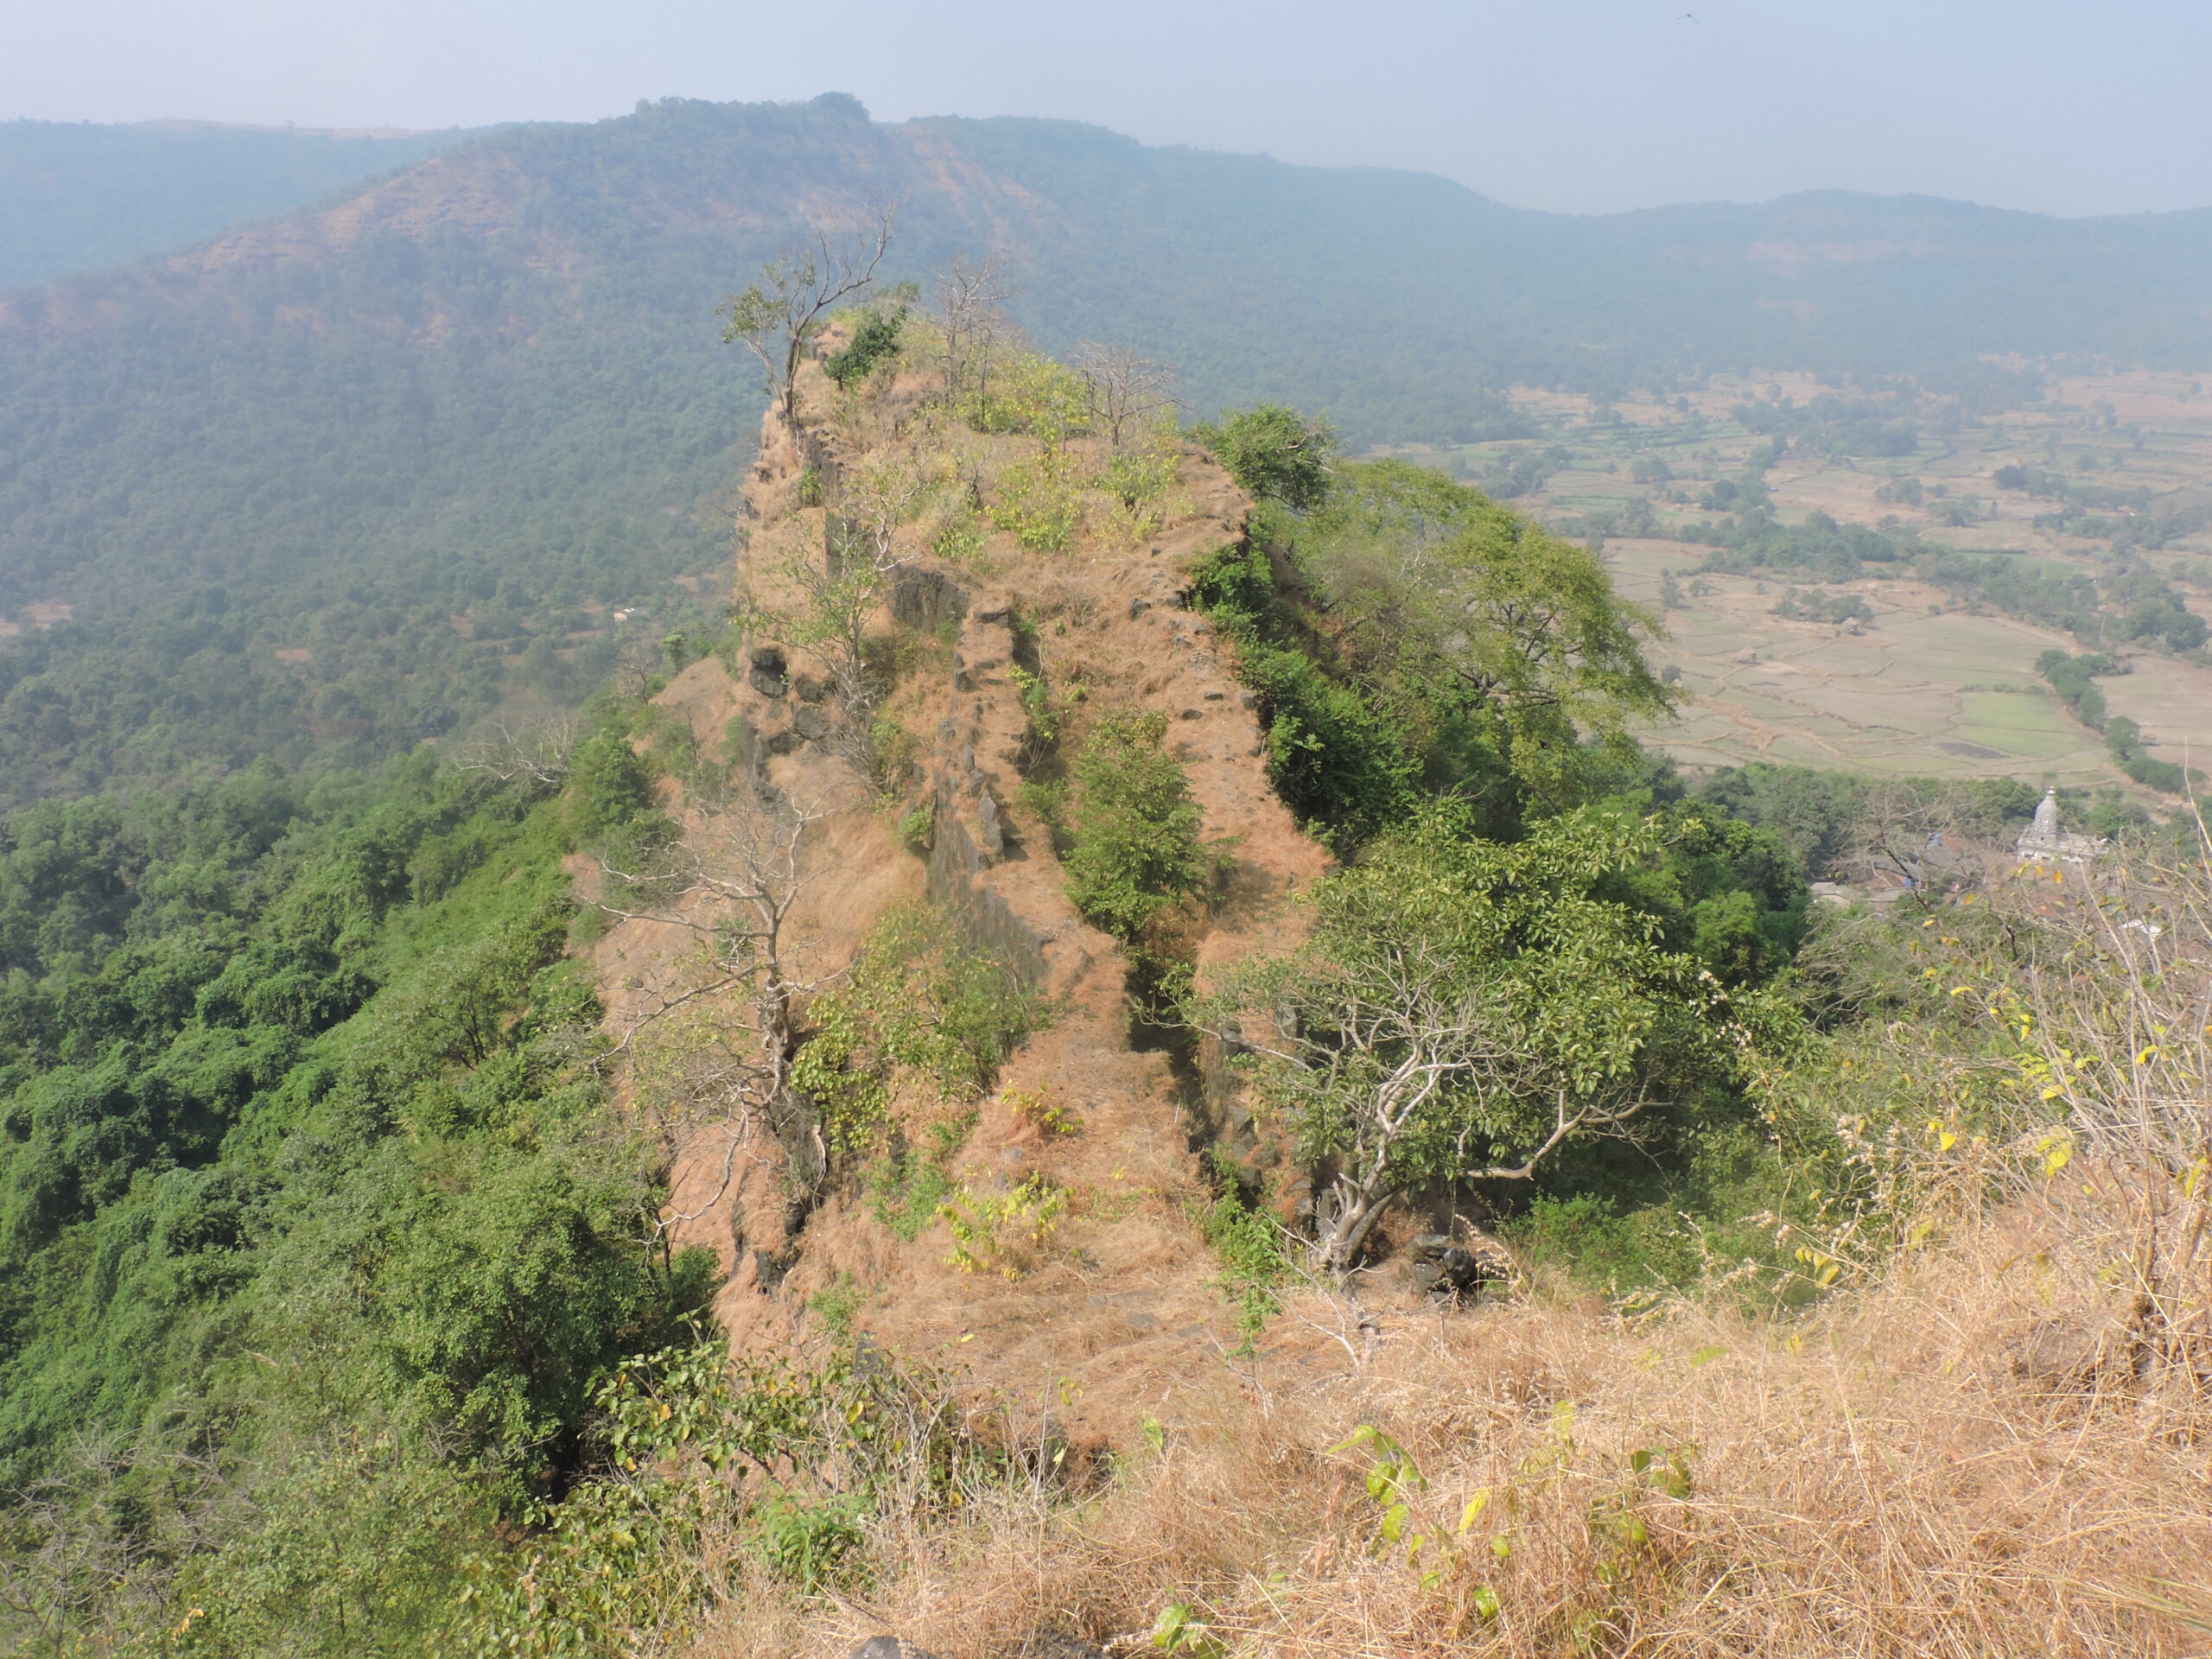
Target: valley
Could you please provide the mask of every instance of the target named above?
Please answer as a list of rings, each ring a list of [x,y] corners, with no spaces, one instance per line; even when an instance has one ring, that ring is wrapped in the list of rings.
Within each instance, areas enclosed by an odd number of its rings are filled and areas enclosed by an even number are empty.
[[[0,296],[0,1655],[105,1659],[1309,1659],[1346,1656],[2192,1659],[2212,1624],[2212,844],[2188,797],[2212,739],[2212,338],[2200,301],[2212,213],[2084,221],[1840,191],[1584,218],[1505,207],[1439,177],[1148,145],[1066,120],[874,119],[833,93],[803,104],[645,103],[615,120],[262,146],[291,207],[243,228],[201,198],[192,244]],[[399,169],[308,200],[316,168],[381,155]]]
[[[1736,766],[1749,760],[1956,779],[2015,775],[2069,785],[2126,789],[2156,803],[2115,767],[2101,739],[2069,714],[2034,666],[2043,652],[2084,648],[2069,632],[1907,569],[1868,565],[1835,580],[1803,571],[1709,569],[1716,548],[1686,538],[1722,521],[1707,502],[1724,480],[1739,480],[1777,425],[1812,426],[1759,473],[1777,522],[1802,523],[1809,514],[2008,562],[2041,575],[2107,581],[2136,569],[2154,574],[2200,614],[2212,610],[2212,403],[2195,374],[2140,372],[2052,376],[2040,397],[1987,413],[1970,413],[1956,397],[1828,386],[1805,372],[1718,376],[1693,391],[1609,402],[1522,388],[1510,399],[1529,435],[1465,446],[1407,446],[1395,452],[1447,466],[1571,535],[1597,536],[1623,592],[1662,616],[1669,636],[1655,654],[1678,678],[1681,718],[1645,728],[1649,738],[1691,766]],[[2111,710],[2137,721],[2164,759],[2212,757],[2212,659],[2148,642],[2113,647],[2126,671],[2099,681]],[[1866,614],[1821,620],[1813,605],[1864,605]],[[2041,493],[1995,482],[2003,469],[2022,472]],[[2068,488],[2107,505],[2085,510],[2057,498]],[[2151,525],[2152,545],[2130,543]]]

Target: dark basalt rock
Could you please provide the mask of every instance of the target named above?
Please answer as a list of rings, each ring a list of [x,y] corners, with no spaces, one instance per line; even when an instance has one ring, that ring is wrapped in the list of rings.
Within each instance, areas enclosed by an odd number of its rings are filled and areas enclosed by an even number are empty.
[[[1005,1650],[1001,1659],[1109,1659],[1106,1650],[1094,1643],[1054,1630],[1041,1630],[1033,1633],[1016,1647]]]
[[[790,670],[785,653],[779,646],[765,645],[753,647],[749,655],[747,681],[763,696],[779,698],[786,695],[790,685]]]
[[[1415,1287],[1435,1294],[1458,1296],[1474,1291],[1485,1283],[1510,1283],[1519,1275],[1518,1265],[1510,1253],[1495,1241],[1476,1233],[1462,1242],[1444,1234],[1419,1235],[1409,1246],[1406,1277]]]

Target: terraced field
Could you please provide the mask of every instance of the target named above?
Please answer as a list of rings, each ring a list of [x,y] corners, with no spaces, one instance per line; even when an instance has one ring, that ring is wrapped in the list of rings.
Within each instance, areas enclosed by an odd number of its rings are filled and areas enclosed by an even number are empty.
[[[1664,613],[1669,636],[1657,652],[1684,692],[1680,717],[1648,734],[1688,765],[1717,766],[1757,758],[1872,772],[1961,777],[2006,775],[2137,790],[2036,674],[2034,661],[2047,648],[2082,649],[2074,637],[1903,575],[1818,583],[1699,571],[1713,550],[1668,534],[1719,517],[1700,503],[1717,480],[1738,478],[1762,437],[1733,416],[1746,403],[1809,403],[1827,389],[1802,375],[1719,378],[1698,392],[1595,406],[1585,399],[1536,391],[1516,396],[1533,437],[1409,453],[1495,486],[1514,463],[1549,474],[1513,502],[1571,535],[1598,531],[1623,592]],[[2153,571],[2212,620],[2212,529],[2145,551],[2054,524],[2054,502],[1993,481],[1998,469],[2018,466],[2118,493],[2146,489],[2156,513],[2212,503],[2212,398],[2194,377],[2139,373],[2055,380],[2039,402],[1982,416],[1929,396],[1904,405],[1917,440],[1908,454],[1847,457],[1800,441],[1764,474],[1775,518],[1789,524],[1821,512],[1843,524],[1916,529],[1927,541],[2108,579],[2133,569]],[[2136,720],[2157,757],[2212,766],[2212,658],[2139,645],[2118,652],[2130,672],[2100,680],[2112,713]],[[1777,606],[1815,594],[1862,599],[1873,618],[1834,625],[1776,615]],[[1605,533],[1624,520],[1643,534]]]

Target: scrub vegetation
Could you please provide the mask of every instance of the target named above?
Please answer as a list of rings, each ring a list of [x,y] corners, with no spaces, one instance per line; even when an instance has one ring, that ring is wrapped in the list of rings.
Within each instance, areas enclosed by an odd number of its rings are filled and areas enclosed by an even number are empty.
[[[2005,845],[2041,791],[1749,766],[1692,778],[1643,741],[1680,695],[1653,664],[1663,618],[1618,593],[1599,555],[1440,470],[1343,454],[1329,426],[1274,404],[1179,428],[1152,365],[1103,346],[1063,364],[1023,336],[978,265],[879,294],[885,222],[845,261],[827,241],[769,267],[724,313],[772,381],[773,421],[728,626],[668,639],[573,720],[453,758],[424,746],[365,770],[256,764],[191,786],[36,801],[0,822],[0,1641],[25,1654],[826,1654],[887,1624],[938,1653],[1344,1651],[2186,1654],[2212,1617],[2201,1463],[2212,1419],[2211,845],[2195,814],[2114,813],[2102,855],[2024,864]],[[1028,1286],[1113,1306],[1124,1275],[1169,1271],[1116,1230],[1143,1211],[1204,1278],[1237,1344],[1145,1328],[1124,1351],[1198,1404],[1078,1442],[1067,1375],[984,1389],[962,1347]],[[776,1243],[680,1249],[673,1103],[720,1112],[731,1151],[776,1147]],[[1219,664],[1215,714],[1141,706],[1151,662],[1095,691],[1073,637],[1122,651],[1151,600],[1106,615],[1074,579],[1102,569],[1179,598],[1174,648]],[[988,798],[995,857],[1054,906],[1056,961],[1113,964],[1100,1011],[1046,996],[950,854]],[[1098,1145],[1127,1103],[1082,1065],[1153,1077],[1180,1188],[1065,1179],[1055,1153]],[[1006,801],[905,728],[928,675],[1006,713]],[[871,1332],[872,1298],[921,1252],[934,1259],[944,1327],[902,1353]],[[718,754],[675,709],[715,673],[786,708],[781,748],[734,720]],[[963,655],[914,595],[989,582],[1009,662]],[[1240,799],[1308,861],[1296,893],[1264,891],[1216,801]],[[820,962],[803,896],[824,876],[888,894]],[[1168,567],[1154,553],[1203,491],[1243,504],[1243,534]],[[1818,410],[1779,436],[1890,454],[1902,414]],[[1772,564],[1812,545],[1743,509],[1714,551]],[[2104,663],[2059,653],[2044,672],[2084,721]],[[731,1293],[789,1304],[789,1341],[729,1315]],[[861,1246],[804,1280],[816,1217]],[[798,780],[835,775],[857,804],[806,804]],[[1049,1084],[1014,1069],[1066,1036]]]

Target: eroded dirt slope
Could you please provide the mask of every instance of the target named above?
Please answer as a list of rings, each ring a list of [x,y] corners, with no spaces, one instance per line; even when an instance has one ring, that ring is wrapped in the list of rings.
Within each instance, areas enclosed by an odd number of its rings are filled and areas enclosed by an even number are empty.
[[[887,712],[919,742],[908,774],[890,798],[864,785],[838,742],[836,701],[797,653],[766,638],[685,670],[658,698],[710,753],[724,747],[781,797],[824,811],[804,852],[809,880],[792,918],[802,978],[835,979],[888,908],[925,899],[956,921],[967,949],[995,954],[1045,999],[1051,1016],[1014,1052],[946,1168],[967,1200],[1002,1198],[1038,1178],[1062,1206],[1049,1232],[1006,1271],[956,1267],[944,1219],[907,1241],[879,1218],[863,1168],[837,1168],[810,1198],[788,1149],[761,1125],[719,1126],[695,1135],[677,1166],[671,1206],[680,1243],[712,1245],[729,1274],[716,1312],[739,1344],[787,1344],[822,1331],[810,1300],[833,1287],[859,1299],[855,1326],[902,1357],[954,1366],[984,1392],[1044,1399],[1074,1441],[1125,1439],[1142,1416],[1175,1414],[1193,1391],[1230,1378],[1219,1357],[1239,1340],[1197,1220],[1208,1197],[1198,1149],[1212,1144],[1271,1173],[1289,1204],[1299,1192],[1294,1174],[1197,1063],[1132,1022],[1124,948],[1076,913],[1050,834],[1021,789],[1031,721],[1016,680],[1017,662],[1053,690],[1066,751],[1103,715],[1140,711],[1163,715],[1224,869],[1211,901],[1191,911],[1188,945],[1201,974],[1295,931],[1294,893],[1327,866],[1325,852],[1300,833],[1268,782],[1251,696],[1238,686],[1229,645],[1184,602],[1192,569],[1244,534],[1249,502],[1208,457],[1181,453],[1166,521],[1133,546],[1086,536],[1064,554],[1027,553],[1002,531],[957,563],[919,552],[899,566],[875,626],[914,647]],[[810,424],[800,448],[772,434],[746,493],[752,579],[777,536],[822,536],[824,509],[798,505],[808,467],[849,472],[869,461],[852,434]],[[696,969],[696,934],[671,923],[634,920],[618,925],[598,947],[614,1027],[626,1030]],[[922,811],[932,823],[925,852],[903,845],[898,826]],[[1054,1133],[1039,1116],[1081,1128]]]

